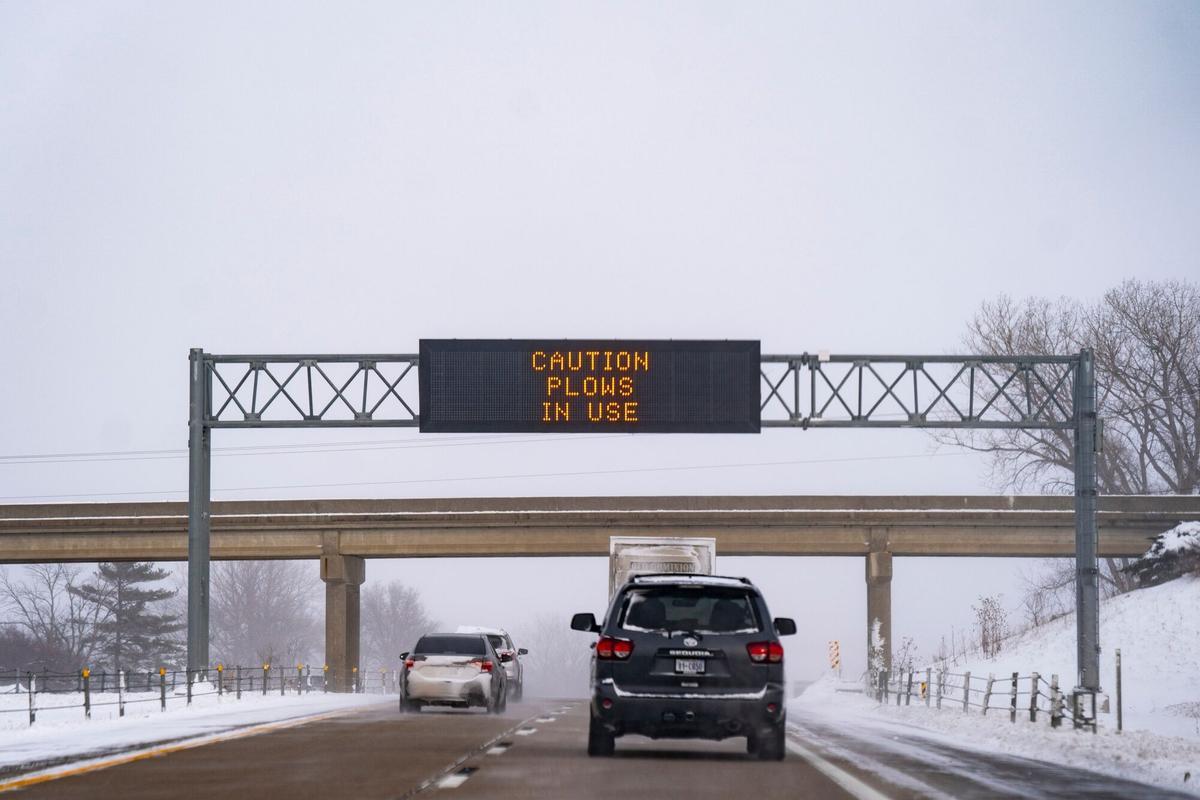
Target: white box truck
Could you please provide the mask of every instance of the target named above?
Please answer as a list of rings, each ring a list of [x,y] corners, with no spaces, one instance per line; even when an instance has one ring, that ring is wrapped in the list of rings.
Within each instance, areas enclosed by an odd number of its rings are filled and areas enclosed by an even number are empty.
[[[712,574],[715,560],[715,538],[707,537],[610,537],[610,569],[609,592],[610,599],[630,577],[642,574],[665,573],[692,574]]]

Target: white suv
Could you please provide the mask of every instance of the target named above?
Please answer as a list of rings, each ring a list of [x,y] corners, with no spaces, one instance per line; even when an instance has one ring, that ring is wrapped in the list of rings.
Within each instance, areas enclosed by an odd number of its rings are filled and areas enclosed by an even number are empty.
[[[455,633],[464,634],[482,634],[487,636],[500,658],[508,680],[509,687],[508,694],[513,701],[520,701],[523,696],[523,668],[519,657],[528,654],[528,649],[515,647],[509,634],[504,629],[475,626],[459,626]]]

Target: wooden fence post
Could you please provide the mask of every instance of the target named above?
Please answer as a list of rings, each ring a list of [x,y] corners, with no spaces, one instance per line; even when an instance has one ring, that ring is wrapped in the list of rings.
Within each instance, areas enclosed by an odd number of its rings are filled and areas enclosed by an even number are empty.
[[[967,671],[964,676],[963,707],[964,714],[965,713],[969,712],[969,705],[971,672]]]
[[[1017,707],[1018,673],[1013,671],[1011,678],[1010,711],[1010,722],[1015,723],[1016,719]]]
[[[1038,711],[1037,701],[1040,689],[1040,674],[1037,672],[1033,672],[1030,681],[1030,722],[1037,722],[1037,709]]]
[[[1051,686],[1050,705],[1051,727],[1056,728],[1060,727],[1062,722],[1062,699],[1059,687],[1059,676],[1052,673]]]
[[[989,675],[985,690],[982,710],[982,714],[985,715],[989,707],[994,683],[994,673],[989,673]]]
[[[1118,647],[1115,652],[1116,664],[1115,663],[1116,673],[1116,694],[1117,716],[1117,729],[1118,733],[1123,732],[1123,715],[1122,692],[1122,664],[1121,651]]]

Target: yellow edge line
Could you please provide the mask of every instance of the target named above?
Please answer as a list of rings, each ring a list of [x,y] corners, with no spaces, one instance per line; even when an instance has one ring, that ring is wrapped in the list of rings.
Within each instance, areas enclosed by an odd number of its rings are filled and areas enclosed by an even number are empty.
[[[294,727],[337,716],[365,711],[370,706],[337,710],[300,718],[256,725],[226,733],[207,735],[175,744],[152,748],[109,758],[89,762],[79,766],[59,769],[11,779],[0,782],[0,793],[11,791],[50,781],[84,774],[108,768],[216,743],[230,741]]]

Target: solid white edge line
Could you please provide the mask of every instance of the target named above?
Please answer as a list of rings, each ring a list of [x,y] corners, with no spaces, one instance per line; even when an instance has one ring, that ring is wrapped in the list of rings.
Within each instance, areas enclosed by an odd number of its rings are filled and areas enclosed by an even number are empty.
[[[786,743],[788,749],[805,759],[819,771],[858,800],[891,800],[888,796],[865,783],[789,737]]]

